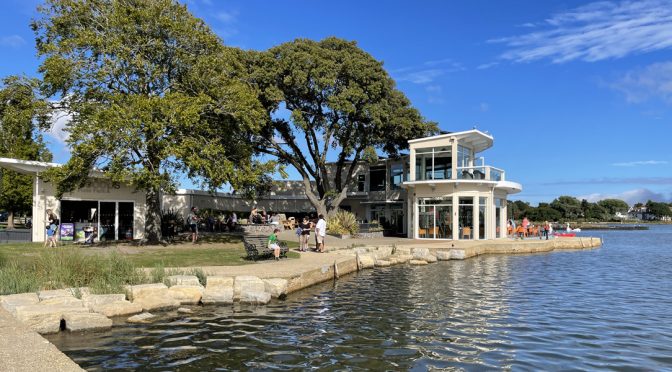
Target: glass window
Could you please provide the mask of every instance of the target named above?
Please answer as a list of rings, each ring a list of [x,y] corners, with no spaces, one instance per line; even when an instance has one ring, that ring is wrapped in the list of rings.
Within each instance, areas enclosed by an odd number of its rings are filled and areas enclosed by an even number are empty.
[[[502,236],[501,226],[502,226],[501,220],[502,216],[502,199],[496,198],[495,201],[495,211],[496,217],[495,215],[496,231],[496,238],[501,238]]]
[[[450,147],[438,147],[436,148],[428,148],[416,150],[415,158],[416,174],[416,180],[420,181],[425,180],[439,180],[450,179],[452,176],[451,172],[452,166],[452,157]]]
[[[452,237],[452,198],[418,198],[418,214],[419,218],[418,235],[420,238],[439,239],[448,239]]]
[[[393,164],[391,165],[390,176],[390,181],[391,189],[399,189],[404,180],[403,164],[399,163],[400,164]]]
[[[358,174],[358,187],[357,191],[360,192],[364,192],[365,190],[365,176],[364,174],[360,174],[359,176]]]
[[[487,204],[486,206],[487,198],[485,197],[479,197],[479,239],[485,239],[486,237],[487,217]]]
[[[369,172],[370,176],[370,191],[385,191],[386,167],[384,166],[378,166],[374,167],[371,167]]]
[[[459,233],[459,239],[473,239],[473,197],[459,197],[459,203],[458,216],[460,232]]]

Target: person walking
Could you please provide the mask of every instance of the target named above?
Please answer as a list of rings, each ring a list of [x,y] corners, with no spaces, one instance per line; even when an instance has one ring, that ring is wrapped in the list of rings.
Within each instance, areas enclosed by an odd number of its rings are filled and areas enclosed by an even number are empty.
[[[316,235],[316,241],[317,245],[316,250],[321,253],[324,253],[325,249],[325,243],[326,229],[327,225],[323,215],[321,213],[318,217],[318,221],[316,225],[315,231]]]
[[[46,230],[47,238],[45,241],[44,247],[57,247],[57,241],[56,241],[58,225],[60,224],[58,218],[51,209],[46,210],[47,216]]]
[[[194,206],[193,206],[187,218],[188,223],[190,227],[192,243],[195,245],[198,239],[198,223],[199,223],[198,208]]]
[[[548,239],[548,238],[550,230],[550,225],[548,221],[545,221],[543,227],[543,236],[544,234],[547,241]],[[541,241],[542,237],[540,234],[540,239]]]

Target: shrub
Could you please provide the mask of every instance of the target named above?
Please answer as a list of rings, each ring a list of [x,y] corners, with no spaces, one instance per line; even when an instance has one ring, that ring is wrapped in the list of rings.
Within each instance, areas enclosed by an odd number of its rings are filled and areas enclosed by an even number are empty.
[[[327,229],[330,233],[339,234],[347,234],[354,235],[359,232],[359,225],[354,214],[348,211],[342,210],[338,210],[334,215],[330,217],[327,225]]]

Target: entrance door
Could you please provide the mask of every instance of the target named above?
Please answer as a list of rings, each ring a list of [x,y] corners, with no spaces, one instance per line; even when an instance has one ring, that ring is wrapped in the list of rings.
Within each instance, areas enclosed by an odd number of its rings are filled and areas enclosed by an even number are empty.
[[[404,218],[403,209],[391,209],[390,212],[390,226],[394,231],[395,234],[403,234],[403,226]]]
[[[115,221],[116,209],[116,202],[100,202],[100,240],[105,240],[107,241],[116,240],[116,225]]]
[[[134,204],[131,202],[118,202],[119,216],[119,232],[118,239],[123,240],[132,240],[134,236]]]

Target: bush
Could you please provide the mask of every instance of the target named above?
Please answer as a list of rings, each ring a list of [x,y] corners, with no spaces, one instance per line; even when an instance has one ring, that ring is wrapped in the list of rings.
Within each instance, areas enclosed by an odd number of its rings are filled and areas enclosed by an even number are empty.
[[[359,225],[354,214],[348,211],[342,210],[338,210],[334,215],[330,217],[327,225],[327,229],[330,233],[337,234],[347,234],[354,235],[359,232]]]

